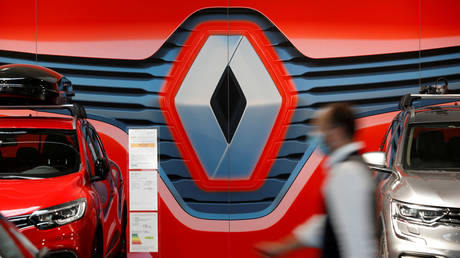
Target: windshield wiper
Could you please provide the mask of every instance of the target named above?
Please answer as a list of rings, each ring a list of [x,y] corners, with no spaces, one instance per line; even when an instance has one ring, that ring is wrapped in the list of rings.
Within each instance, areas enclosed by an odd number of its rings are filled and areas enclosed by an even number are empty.
[[[41,179],[38,177],[22,176],[18,175],[3,175],[5,176],[0,176],[0,179]]]

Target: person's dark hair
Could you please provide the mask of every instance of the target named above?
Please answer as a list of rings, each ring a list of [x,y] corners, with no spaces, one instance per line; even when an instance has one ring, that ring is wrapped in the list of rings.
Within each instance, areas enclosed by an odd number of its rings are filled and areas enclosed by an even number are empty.
[[[335,103],[328,106],[330,108],[328,116],[330,124],[335,127],[343,127],[350,138],[353,138],[355,131],[355,116],[351,106],[349,104],[345,103]]]

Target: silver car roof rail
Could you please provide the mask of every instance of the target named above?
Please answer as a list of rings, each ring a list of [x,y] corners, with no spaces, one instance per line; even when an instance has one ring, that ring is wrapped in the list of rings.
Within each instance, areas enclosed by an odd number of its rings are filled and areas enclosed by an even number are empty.
[[[442,99],[460,100],[460,94],[446,94],[448,91],[448,83],[447,79],[441,77],[437,79],[435,84],[431,85],[421,86],[418,94],[407,94],[402,97],[399,103],[399,110],[405,110],[413,108],[413,102],[416,100],[422,100],[420,99],[429,100],[444,100]]]
[[[455,100],[460,100],[460,94],[405,94],[401,99],[399,103],[399,109],[402,110],[406,110],[413,107],[413,102],[416,100],[422,100],[420,99],[427,100],[450,100],[448,99]]]

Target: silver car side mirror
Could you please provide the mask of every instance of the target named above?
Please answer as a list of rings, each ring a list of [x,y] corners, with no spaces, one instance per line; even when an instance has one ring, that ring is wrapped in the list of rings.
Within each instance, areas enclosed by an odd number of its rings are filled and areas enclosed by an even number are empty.
[[[375,152],[368,152],[363,154],[362,157],[365,163],[370,166],[383,167],[381,168],[385,167],[385,154],[386,153],[377,151]]]
[[[390,169],[385,167],[385,162],[386,156],[384,152],[377,151],[375,152],[368,152],[363,154],[362,157],[364,161],[368,166],[371,170],[372,169],[388,173],[393,173],[393,170]]]

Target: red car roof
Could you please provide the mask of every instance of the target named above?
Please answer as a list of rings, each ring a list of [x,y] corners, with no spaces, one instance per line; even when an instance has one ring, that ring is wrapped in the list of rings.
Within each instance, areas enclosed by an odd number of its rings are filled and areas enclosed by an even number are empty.
[[[17,117],[13,118],[6,118],[2,117],[0,120],[0,128],[26,128],[61,129],[73,129],[72,123],[72,119],[58,118],[34,118],[36,117],[28,118],[21,118]]]
[[[64,129],[73,129],[73,118],[66,115],[54,114],[42,112],[19,110],[0,110],[0,128],[31,128]]]

